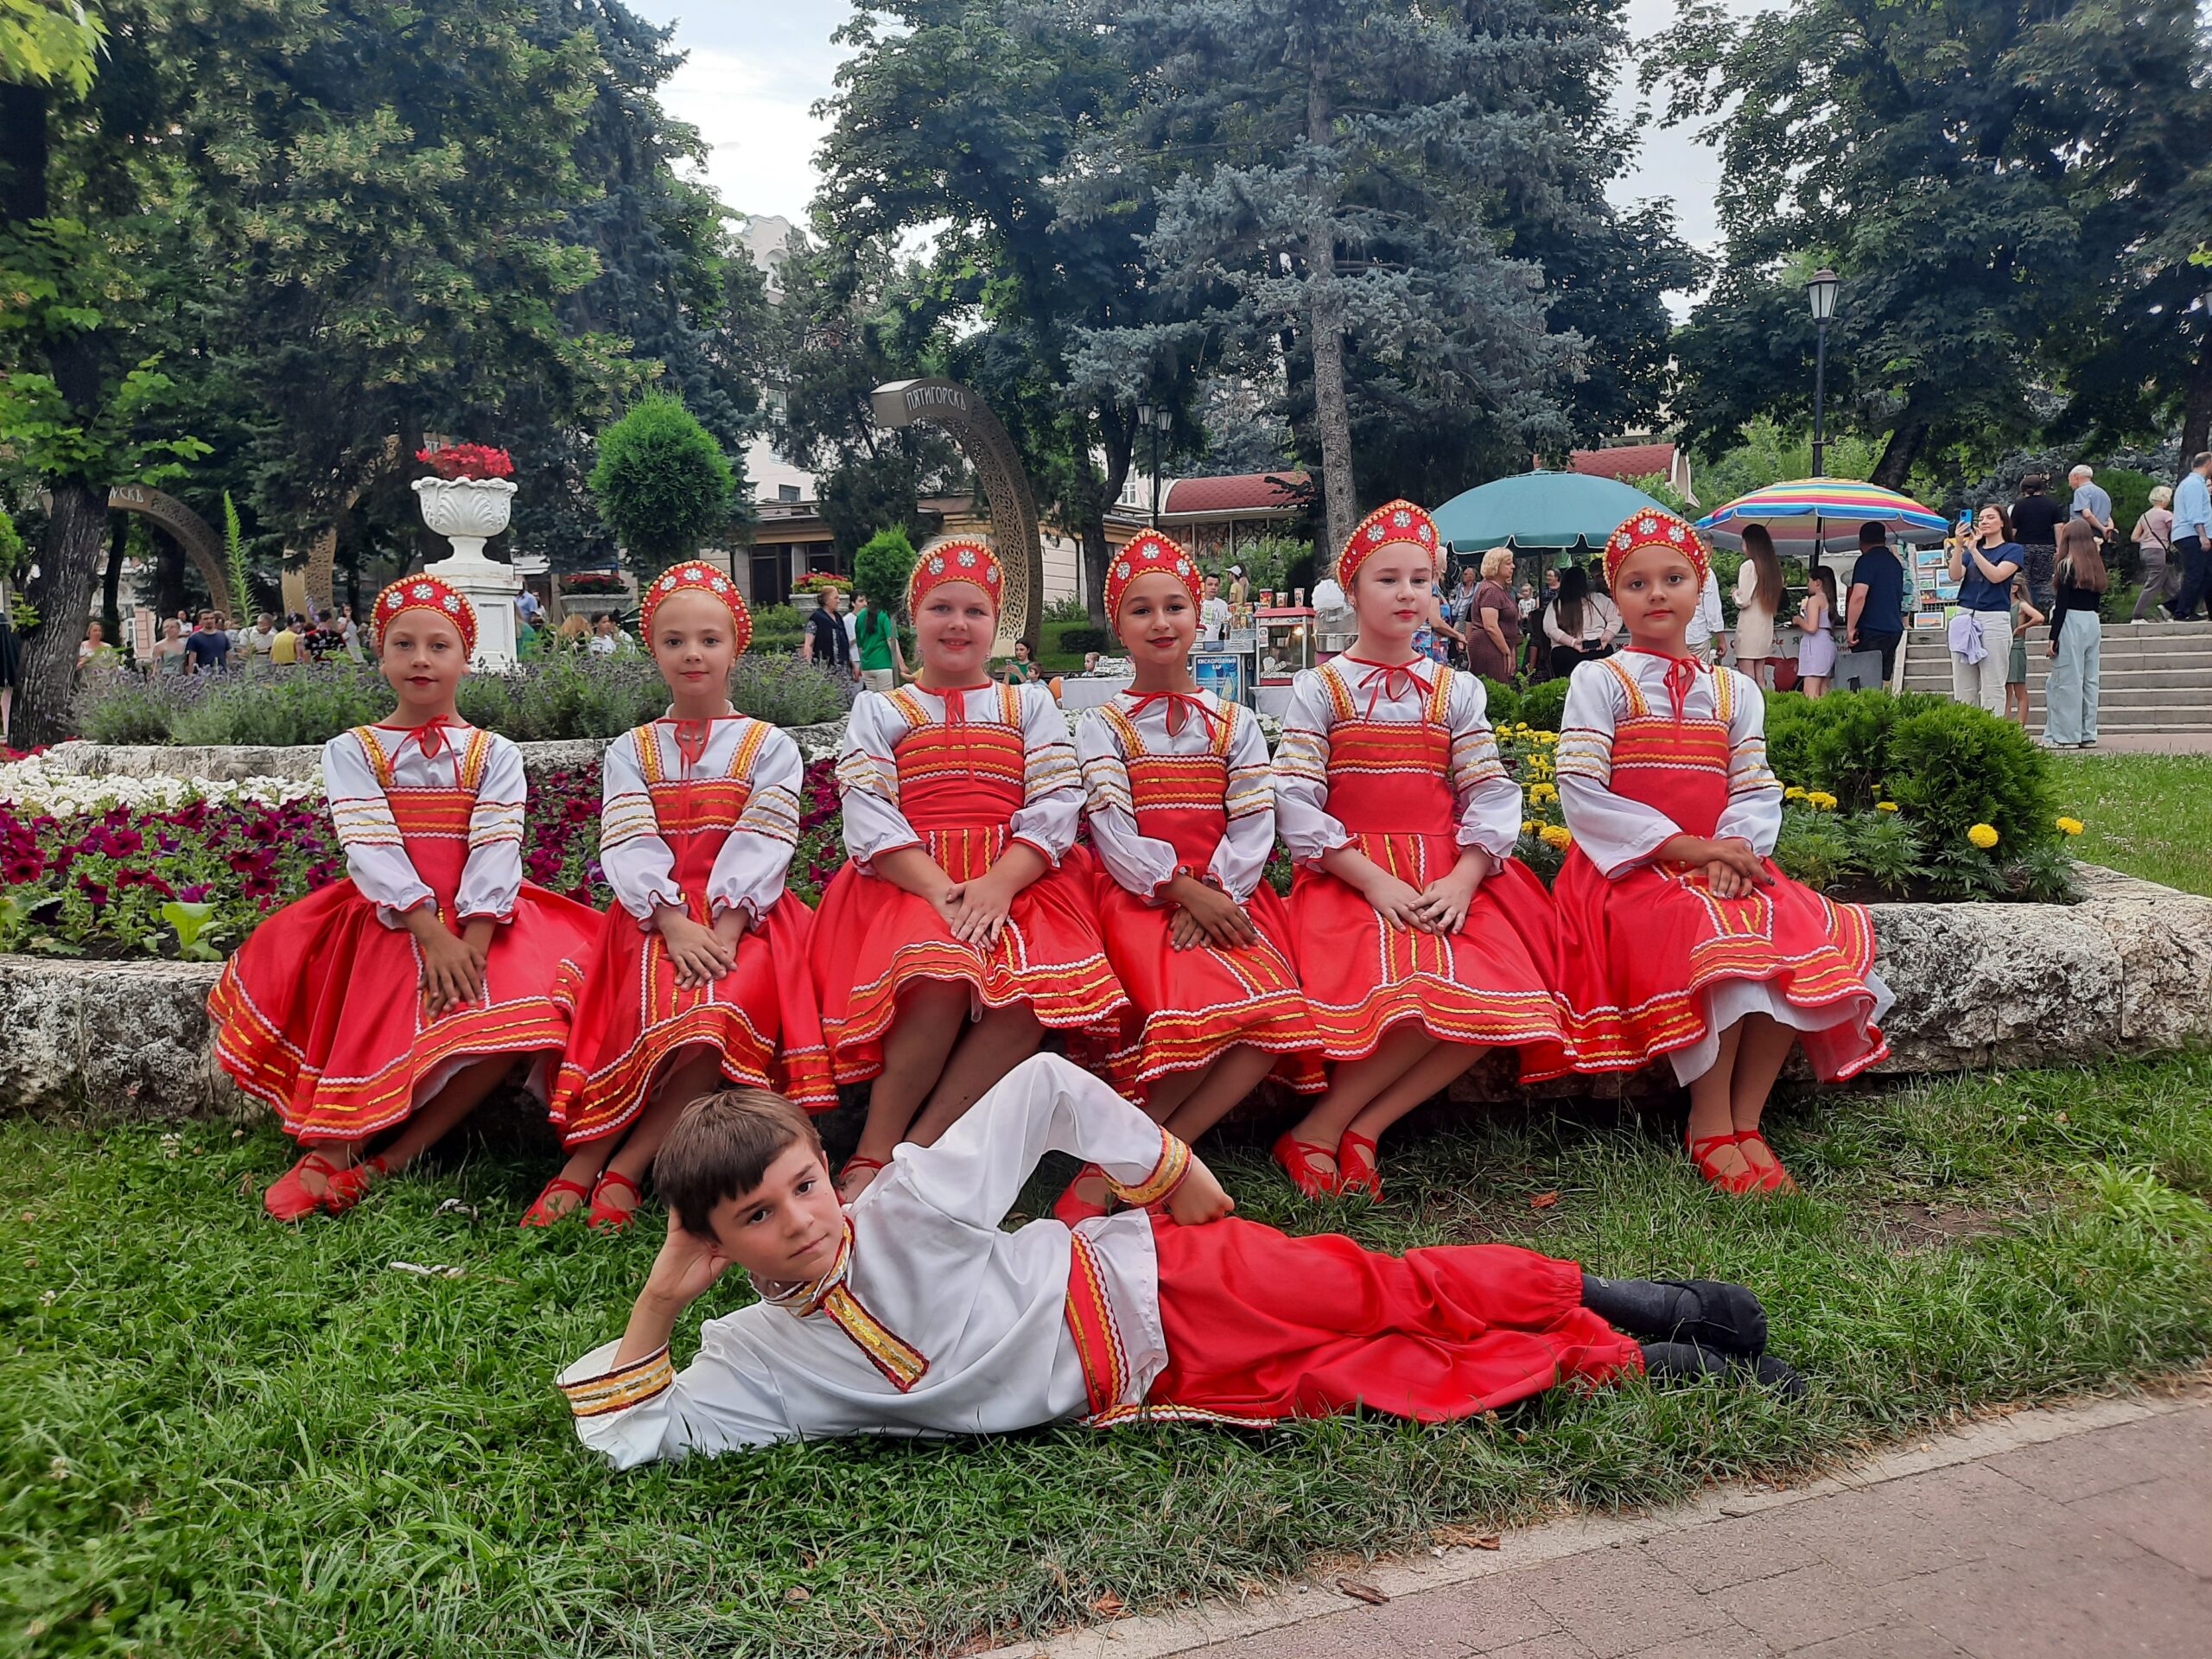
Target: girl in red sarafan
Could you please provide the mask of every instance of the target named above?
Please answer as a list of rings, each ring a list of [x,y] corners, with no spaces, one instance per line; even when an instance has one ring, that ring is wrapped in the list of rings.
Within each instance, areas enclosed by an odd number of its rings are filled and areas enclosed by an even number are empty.
[[[539,1096],[567,1039],[582,968],[600,922],[590,909],[524,882],[520,849],[527,787],[519,752],[510,741],[460,721],[454,698],[476,643],[477,620],[467,599],[436,577],[417,574],[389,585],[372,607],[373,636],[382,671],[398,696],[392,720],[340,734],[323,749],[324,784],[350,875],[284,908],[257,927],[226,967],[210,1000],[219,1061],[246,1091],[267,1102],[307,1153],[264,1196],[269,1213],[283,1220],[351,1207],[376,1178],[401,1170],[480,1103],[522,1058],[531,1062],[529,1085]],[[395,1127],[399,1132],[371,1155],[372,1140]]]
[[[1295,1088],[1316,1093],[1325,1085],[1319,1044],[1289,947],[1291,923],[1281,899],[1262,878],[1274,834],[1274,791],[1266,741],[1251,711],[1196,687],[1189,661],[1199,617],[1198,569],[1181,546],[1149,530],[1123,547],[1108,569],[1103,604],[1135,668],[1131,688],[1084,715],[1076,734],[1093,845],[1109,879],[1099,882],[1099,917],[1108,956],[1132,1003],[1110,1069],[1154,1118],[1186,1142],[1208,1130],[1278,1066]],[[1054,1210],[1066,1222],[1106,1211],[1108,1186],[1101,1174],[1086,1168]]]
[[[923,669],[914,684],[890,693],[863,692],[854,705],[837,772],[849,859],[823,894],[815,929],[816,984],[836,1082],[874,1081],[858,1148],[839,1175],[848,1199],[865,1190],[903,1139],[930,1145],[1013,1065],[1037,1050],[1046,1027],[1078,1031],[1110,1044],[1126,1000],[1102,949],[1089,855],[1074,846],[1084,797],[1065,719],[1046,686],[993,683],[987,673],[1004,584],[999,561],[984,542],[956,537],[923,550],[907,588]]]
[[[1415,651],[1414,636],[1428,624],[1440,543],[1433,520],[1418,505],[1399,499],[1377,509],[1358,525],[1339,558],[1337,575],[1355,611],[1358,632],[1349,651],[1297,677],[1275,759],[1278,816],[1297,871],[1289,902],[1306,995],[1332,1067],[1328,1091],[1275,1144],[1274,1155],[1303,1192],[1381,1192],[1374,1152],[1381,1131],[1468,1069],[1488,1046],[1517,1047],[1523,1081],[1560,1076],[1573,1065],[1558,987],[1555,913],[1540,880],[1511,856],[1522,818],[1522,791],[1501,762],[1479,677],[1432,663]]]
[[[691,1099],[733,1084],[768,1088],[813,1111],[836,1104],[807,964],[812,913],[784,884],[798,833],[802,756],[789,734],[731,707],[728,676],[752,635],[749,613],[726,573],[696,559],[676,564],[646,587],[639,628],[672,696],[669,713],[611,743],[604,755],[600,862],[616,898],[599,937],[550,1107],[570,1158],[523,1217],[524,1225],[545,1225],[588,1202],[591,1226],[621,1227],[632,1218],[643,1177],[669,1128]]]
[[[1628,651],[1574,670],[1556,752],[1560,805],[1574,839],[1554,890],[1561,918],[1565,985],[1580,1070],[1630,1070],[1664,1053],[1692,1094],[1688,1148],[1708,1181],[1737,1194],[1796,1190],[1758,1128],[1770,1090],[1793,1043],[1802,1039],[1814,1069],[1824,1080],[1851,1077],[1889,1052],[1878,1026],[1891,995],[1872,969],[1876,942],[1866,909],[1833,902],[1783,875],[1770,859],[1781,824],[1783,790],[1765,759],[1763,693],[1747,677],[1687,653],[1683,639],[1710,562],[1694,527],[1656,507],[1625,520],[1605,543],[1607,581],[1631,637]]]

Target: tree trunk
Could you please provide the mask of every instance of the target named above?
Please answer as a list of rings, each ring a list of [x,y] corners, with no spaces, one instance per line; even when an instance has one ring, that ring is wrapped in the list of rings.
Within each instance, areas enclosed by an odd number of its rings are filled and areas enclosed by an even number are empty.
[[[1880,487],[1903,492],[1911,467],[1928,437],[1930,424],[1910,404],[1897,423],[1869,481]]]
[[[124,640],[119,608],[119,580],[128,543],[130,519],[127,514],[112,513],[108,557],[103,583],[102,620],[108,642],[119,646]]]
[[[73,694],[77,651],[89,613],[107,530],[106,486],[79,479],[49,480],[51,509],[36,575],[24,594],[40,621],[25,634],[22,648],[20,683],[13,721],[14,741],[22,747],[57,743],[71,735],[70,703]]]
[[[176,612],[189,608],[186,581],[187,557],[181,544],[158,525],[149,525],[155,554],[156,576],[155,608],[164,624]]]
[[[2212,336],[2208,336],[2206,345],[2200,353],[2184,395],[2181,438],[2181,467],[2185,470],[2194,456],[2212,448]]]
[[[1357,511],[1344,358],[1344,309],[1342,293],[1335,281],[1332,212],[1322,214],[1320,228],[1308,238],[1306,251],[1309,289],[1310,335],[1316,423],[1322,461],[1322,491],[1325,512],[1326,557],[1330,564],[1349,539],[1356,523]],[[1332,138],[1332,118],[1327,85],[1328,60],[1325,52],[1317,53],[1308,70],[1307,140],[1317,150],[1328,149]]]
[[[1126,480],[1134,448],[1134,435],[1107,415],[1100,421],[1107,467],[1100,490],[1087,506],[1080,532],[1086,604],[1091,623],[1112,632],[1112,620],[1104,611],[1103,591],[1112,553],[1104,523],[1109,509],[1118,499]]]

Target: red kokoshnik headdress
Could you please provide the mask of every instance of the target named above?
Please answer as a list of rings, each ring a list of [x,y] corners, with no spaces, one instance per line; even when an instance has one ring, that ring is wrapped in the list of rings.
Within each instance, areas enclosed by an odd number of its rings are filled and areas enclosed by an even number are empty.
[[[1397,499],[1374,510],[1357,527],[1338,558],[1336,581],[1349,591],[1360,567],[1371,556],[1387,545],[1402,543],[1421,547],[1434,560],[1442,545],[1434,520],[1427,511],[1411,501]]]
[[[978,539],[960,537],[933,545],[920,555],[907,583],[906,604],[911,616],[923,598],[935,587],[948,582],[967,582],[982,588],[996,608],[1002,600],[1003,577],[1001,564],[988,544]]]
[[[703,561],[692,558],[671,566],[648,586],[640,604],[640,631],[649,642],[654,615],[661,602],[682,592],[698,592],[726,606],[734,624],[736,654],[742,654],[747,647],[753,631],[748,608],[728,574]]]
[[[1710,556],[1697,530],[1685,519],[1662,507],[1654,506],[1636,513],[1616,528],[1605,543],[1603,563],[1609,588],[1624,562],[1634,552],[1649,546],[1662,546],[1688,558],[1702,582],[1710,572]]]
[[[1140,576],[1155,573],[1165,573],[1178,579],[1195,604],[1199,601],[1199,573],[1194,561],[1181,545],[1157,531],[1147,529],[1130,540],[1116,556],[1109,570],[1103,594],[1104,607],[1109,624],[1118,613],[1119,605],[1128,586]]]
[[[473,657],[478,636],[478,619],[470,600],[441,578],[423,573],[393,581],[380,591],[372,608],[372,639],[380,654],[388,628],[397,617],[409,610],[422,609],[443,616],[458,629],[466,652]]]

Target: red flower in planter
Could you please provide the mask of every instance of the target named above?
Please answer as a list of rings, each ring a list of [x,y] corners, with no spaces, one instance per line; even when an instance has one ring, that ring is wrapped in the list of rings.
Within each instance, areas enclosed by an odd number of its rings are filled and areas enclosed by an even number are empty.
[[[34,846],[25,850],[12,852],[0,868],[0,873],[9,885],[23,885],[37,880],[46,869],[46,859],[42,851]]]
[[[259,899],[273,894],[276,890],[276,884],[273,877],[266,874],[258,874],[249,876],[239,884],[238,891],[244,897]]]
[[[511,455],[505,449],[476,443],[461,443],[435,450],[418,450],[416,457],[443,479],[499,479],[510,477],[514,470]]]

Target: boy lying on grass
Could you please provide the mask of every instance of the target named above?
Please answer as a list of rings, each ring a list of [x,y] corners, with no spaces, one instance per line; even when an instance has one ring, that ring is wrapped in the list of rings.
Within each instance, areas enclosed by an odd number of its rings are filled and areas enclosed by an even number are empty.
[[[1190,1148],[1106,1085],[1064,1058],[1044,1054],[1018,1065],[933,1146],[900,1145],[888,1170],[849,1206],[841,1206],[816,1131],[802,1109],[760,1090],[710,1094],[689,1108],[658,1154],[654,1179],[670,1209],[669,1232],[621,1338],[580,1358],[558,1377],[583,1441],[620,1465],[795,1439],[872,1433],[919,1435],[1011,1431],[1072,1418],[1090,1425],[1181,1418],[1249,1425],[1365,1407],[1429,1422],[1459,1418],[1528,1397],[1571,1377],[1598,1382],[1640,1370],[1672,1378],[1736,1370],[1796,1390],[1796,1373],[1764,1352],[1767,1319],[1751,1291],[1723,1281],[1608,1281],[1521,1248],[1491,1243],[1373,1253],[1339,1236],[1298,1237],[1230,1217],[1234,1203]],[[1040,1157],[1052,1150],[1097,1166],[1130,1208],[1071,1228],[1045,1218],[1008,1234],[1000,1224]],[[752,1274],[763,1300],[704,1324],[698,1356],[679,1374],[668,1348],[677,1318],[733,1264]]]

